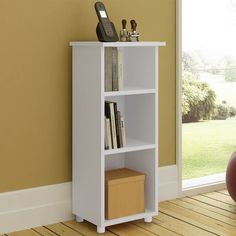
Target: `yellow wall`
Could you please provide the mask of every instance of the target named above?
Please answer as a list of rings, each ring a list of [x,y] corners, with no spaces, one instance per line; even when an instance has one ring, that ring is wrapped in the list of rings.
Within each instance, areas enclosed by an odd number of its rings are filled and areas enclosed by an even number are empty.
[[[69,41],[82,40],[96,40],[95,29],[97,18],[93,6],[95,1],[91,0],[0,0],[0,138],[0,192],[10,191],[20,189],[71,181],[71,50],[68,45]],[[136,19],[142,40],[149,41],[166,41],[168,46],[160,50],[160,166],[175,164],[175,0],[104,0],[111,19],[119,30],[121,18]]]

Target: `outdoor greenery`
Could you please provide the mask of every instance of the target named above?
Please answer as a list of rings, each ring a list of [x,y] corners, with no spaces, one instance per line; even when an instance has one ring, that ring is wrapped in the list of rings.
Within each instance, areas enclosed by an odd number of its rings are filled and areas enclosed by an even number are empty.
[[[188,179],[200,177],[225,172],[227,165],[229,159],[231,155],[236,149],[236,119],[230,119],[228,120],[202,121],[200,122],[183,124],[182,132],[183,142],[183,179]]]
[[[211,89],[207,83],[201,82],[195,79],[193,79],[194,76],[189,72],[185,72],[183,78],[183,97],[182,116],[182,120],[184,123],[189,122],[196,122],[203,119],[211,119],[214,113],[215,107],[216,106],[215,102],[216,96],[215,92]]]
[[[236,116],[236,108],[232,106],[229,106],[226,101],[222,101],[222,103],[217,105],[214,111],[214,114],[213,119],[216,120],[226,120],[227,118],[234,117]]]
[[[214,64],[207,63],[199,53],[195,51],[195,54],[184,53],[183,58],[183,65],[182,90],[183,94],[182,101],[182,116],[183,126],[182,130],[183,144],[182,148],[183,160],[183,179],[189,179],[225,172],[230,154],[236,150],[236,102],[233,106],[225,100],[221,101],[218,96],[222,99],[226,99],[230,98],[233,103],[235,96],[235,90],[233,89],[236,83],[236,64],[228,60],[223,60]],[[211,85],[200,79],[202,74],[207,77],[206,81],[214,80],[216,78],[221,78],[220,87],[216,93],[212,86],[217,82],[211,82]],[[222,89],[227,86],[226,90]]]
[[[218,104],[216,102],[216,94],[214,90],[210,86],[208,83],[200,81],[199,79],[199,71],[197,68],[204,65],[203,60],[198,59],[198,63],[196,58],[187,53],[183,53],[183,65],[182,88],[183,95],[182,100],[182,119],[183,123],[196,122],[203,120],[224,120],[228,118],[236,115],[236,108],[228,105],[226,101],[222,101],[222,103]],[[229,67],[225,69],[225,80],[229,80],[232,81],[236,80],[236,70],[235,75]],[[208,66],[206,69],[207,73],[211,72],[213,74],[218,74],[219,70],[213,66],[211,67]]]

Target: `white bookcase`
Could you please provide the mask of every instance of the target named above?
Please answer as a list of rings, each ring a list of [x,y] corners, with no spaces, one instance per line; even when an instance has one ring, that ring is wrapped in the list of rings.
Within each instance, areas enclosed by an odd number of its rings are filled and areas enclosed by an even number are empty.
[[[153,216],[158,214],[158,103],[158,47],[165,46],[165,42],[120,42],[112,43],[90,42],[70,42],[73,49],[73,178],[72,183],[73,213],[79,222],[86,220],[96,225],[98,233],[103,233],[106,226],[112,225],[143,218],[147,222],[151,222]],[[126,167],[146,174],[145,185],[145,212],[138,214],[111,220],[105,220],[105,170]],[[127,144],[124,148],[104,150],[104,100],[117,102],[118,108],[125,117],[126,134]],[[124,59],[124,88],[122,91],[104,92],[104,47],[118,47],[123,51]]]

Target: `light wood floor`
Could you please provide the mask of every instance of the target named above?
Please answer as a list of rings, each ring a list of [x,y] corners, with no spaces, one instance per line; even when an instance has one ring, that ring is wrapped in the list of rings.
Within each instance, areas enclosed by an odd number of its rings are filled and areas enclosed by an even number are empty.
[[[194,236],[217,235],[229,235],[236,236],[236,205],[225,190],[199,195],[192,197],[187,197],[180,199],[164,202],[160,204],[160,212],[158,216],[154,218],[152,223],[144,223],[142,220],[110,227],[107,228],[105,235],[142,236],[152,235],[169,236],[181,235]],[[7,234],[9,236],[40,236],[38,235],[49,236],[55,235],[64,236],[73,236],[86,235],[90,236],[97,235],[96,231],[96,227],[91,224],[86,222],[82,223],[77,223],[73,221],[70,221],[28,230]]]

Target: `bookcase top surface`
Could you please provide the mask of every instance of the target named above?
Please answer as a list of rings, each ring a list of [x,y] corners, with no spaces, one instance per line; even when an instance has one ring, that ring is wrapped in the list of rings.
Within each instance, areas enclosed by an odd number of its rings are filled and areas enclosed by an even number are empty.
[[[166,43],[164,42],[151,42],[147,41],[139,42],[107,42],[89,41],[80,41],[76,42],[70,42],[70,46],[85,47],[140,47],[155,47],[166,46]]]

